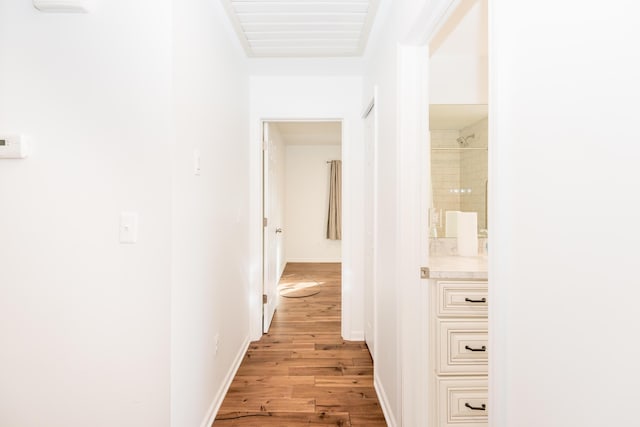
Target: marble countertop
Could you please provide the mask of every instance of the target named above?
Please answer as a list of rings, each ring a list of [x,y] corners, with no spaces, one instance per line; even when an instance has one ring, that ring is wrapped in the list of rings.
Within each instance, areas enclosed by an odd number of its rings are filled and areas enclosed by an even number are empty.
[[[429,273],[428,278],[441,279],[482,279],[486,280],[488,278],[487,269],[487,256],[481,256],[467,257],[459,256],[431,256],[429,259]]]

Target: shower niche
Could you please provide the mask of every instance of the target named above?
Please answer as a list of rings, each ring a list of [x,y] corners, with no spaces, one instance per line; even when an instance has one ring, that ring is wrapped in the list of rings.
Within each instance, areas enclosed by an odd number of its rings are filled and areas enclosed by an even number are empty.
[[[486,240],[488,233],[487,209],[488,171],[488,107],[483,104],[464,105],[454,104],[431,104],[430,108],[431,166],[432,200],[429,216],[429,233],[432,243],[436,243],[431,249],[446,255],[456,254],[456,223],[462,218],[466,221],[471,219],[475,220],[475,227],[478,239],[479,254],[483,254],[486,249]]]

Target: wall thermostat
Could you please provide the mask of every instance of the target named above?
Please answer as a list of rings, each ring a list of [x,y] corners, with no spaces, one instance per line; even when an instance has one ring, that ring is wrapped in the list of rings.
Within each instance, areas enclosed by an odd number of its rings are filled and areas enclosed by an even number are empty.
[[[12,135],[0,134],[0,159],[21,159],[27,157],[27,148],[24,139],[21,135]]]

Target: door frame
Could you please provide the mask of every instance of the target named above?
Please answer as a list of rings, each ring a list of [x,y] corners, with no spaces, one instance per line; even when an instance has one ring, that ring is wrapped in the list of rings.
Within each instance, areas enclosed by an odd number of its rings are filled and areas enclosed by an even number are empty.
[[[428,374],[425,369],[423,361],[428,359],[429,330],[428,325],[429,295],[425,281],[419,278],[419,268],[429,266],[428,226],[427,222],[430,193],[429,112],[429,79],[430,47],[438,45],[444,26],[463,8],[467,6],[462,0],[434,0],[427,3],[417,15],[412,26],[398,46],[398,140],[404,142],[398,146],[399,189],[398,209],[399,225],[397,245],[407,249],[398,260],[398,283],[402,283],[398,304],[400,318],[398,333],[401,338],[399,356],[401,363],[402,425],[424,425],[428,416],[424,402],[431,398],[429,388],[416,378],[426,378]],[[494,385],[501,380],[492,374],[497,360],[494,353],[489,362],[489,413],[497,414],[498,404]],[[495,141],[492,129],[496,114],[492,106],[495,89],[489,88],[489,138]],[[493,302],[489,309],[489,329],[495,331],[493,313],[496,308]],[[488,340],[493,349],[496,340],[493,332]],[[489,86],[497,81],[489,71]],[[496,59],[491,51],[489,57],[490,64]],[[490,152],[489,175],[491,175],[491,158],[494,154]],[[491,5],[488,12],[491,21]],[[494,291],[490,285],[490,297]],[[493,425],[492,416],[488,424]],[[492,202],[489,196],[489,209]],[[413,198],[419,199],[418,204]]]
[[[371,141],[373,145],[373,158],[371,175],[373,176],[372,188],[372,210],[371,215],[372,239],[373,251],[371,263],[372,271],[370,272],[371,276],[371,297],[373,321],[372,328],[373,341],[374,345],[372,356],[374,363],[374,372],[377,366],[375,362],[378,352],[378,336],[377,295],[377,275],[378,255],[377,253],[378,207],[378,112],[379,106],[377,105],[378,99],[378,85],[374,85],[371,100],[367,105],[363,111],[362,116],[364,122],[373,114]],[[366,343],[366,317],[364,327],[365,334],[364,338]],[[364,283],[364,287],[363,291],[366,293],[368,284]],[[365,316],[367,309],[365,305],[364,310]],[[362,150],[366,154],[366,147]],[[364,144],[369,143],[365,139]],[[363,273],[363,279],[367,277]],[[367,230],[364,230],[365,237]],[[363,167],[366,168],[366,162]],[[364,301],[367,302],[365,296]]]
[[[252,277],[261,279],[248,289],[251,302],[249,325],[251,340],[259,340],[263,333],[263,319],[264,307],[262,300],[264,281],[264,266],[265,252],[264,245],[263,208],[262,201],[264,185],[263,138],[263,129],[264,123],[291,122],[341,122],[341,153],[343,169],[343,224],[341,259],[342,269],[342,304],[341,313],[342,335],[346,339],[363,339],[344,332],[350,330],[351,306],[351,290],[348,286],[344,286],[345,278],[350,276],[354,266],[354,259],[347,249],[353,238],[352,222],[349,216],[344,214],[349,204],[347,198],[352,190],[351,185],[353,173],[351,168],[350,141],[347,130],[347,121],[345,117],[326,116],[306,117],[267,116],[258,119],[257,132],[253,133],[251,154],[252,158],[260,159],[259,173],[254,173],[251,186],[260,189],[259,194],[260,202],[252,204],[253,208],[251,208],[252,223],[260,225],[251,233],[254,242],[260,241],[259,248],[256,248],[260,256],[259,261],[254,263]],[[252,197],[253,201],[257,202],[256,197]],[[258,229],[260,237],[257,239]]]

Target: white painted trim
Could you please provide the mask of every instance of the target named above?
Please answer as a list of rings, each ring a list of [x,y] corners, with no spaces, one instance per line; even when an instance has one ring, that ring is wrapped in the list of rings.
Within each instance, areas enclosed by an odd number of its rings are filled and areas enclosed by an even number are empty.
[[[355,331],[350,331],[350,335],[348,339],[345,338],[346,340],[351,341],[364,341],[364,331],[362,330],[359,330]]]
[[[428,45],[433,38],[447,21],[449,17],[463,0],[435,0],[427,3],[416,19],[415,23],[407,34],[403,41],[408,44],[423,45]]]
[[[277,117],[265,115],[252,118],[250,125],[250,185],[250,257],[252,264],[249,273],[249,323],[251,340],[256,341],[263,336],[263,324],[262,309],[264,256],[263,251],[263,207],[262,203],[263,191],[263,159],[262,155],[263,145],[263,122],[333,122],[338,121],[343,123],[342,130],[342,150],[344,159],[345,145],[344,119],[338,116],[318,117],[307,116],[299,117]],[[343,300],[343,322],[344,324],[345,306]],[[345,168],[349,166],[343,164],[343,176]],[[344,263],[344,244],[343,246],[343,265]]]
[[[506,366],[508,366],[507,349],[508,316],[507,303],[509,295],[509,287],[505,285],[510,281],[495,277],[494,272],[499,271],[498,264],[499,260],[503,259],[500,246],[493,245],[488,260],[488,296],[490,303],[488,309],[489,338],[488,344],[491,351],[488,362],[488,386],[489,426],[507,426],[507,399],[508,395]],[[488,157],[488,211],[492,213],[488,217],[488,230],[496,230],[499,224],[505,225],[505,221],[500,217],[499,201],[500,193],[496,190],[498,182],[505,182],[501,175],[504,171],[493,165],[504,165],[509,163],[504,159],[505,148],[509,143],[501,138],[496,125],[500,120],[502,100],[506,95],[501,89],[501,77],[493,70],[509,68],[498,64],[504,59],[499,55],[500,50],[497,41],[500,36],[497,25],[492,25],[496,11],[494,1],[489,1],[488,6],[489,74],[488,72],[489,85],[488,102],[489,108],[488,131],[489,144]]]
[[[367,14],[366,18],[361,30],[361,36],[359,41],[359,45],[357,51],[357,55],[362,56],[366,48],[373,25],[375,21],[376,16],[379,9],[379,0],[369,0],[369,10]]]
[[[323,259],[315,258],[294,258],[290,259],[287,259],[287,263],[291,262],[292,263],[340,263],[342,262],[342,258]]]
[[[246,337],[244,342],[236,356],[232,365],[231,369],[229,369],[221,388],[219,389],[210,406],[200,426],[201,427],[210,427],[213,423],[228,391],[249,347],[250,342],[249,337]]]
[[[270,298],[269,291],[269,260],[271,239],[275,240],[275,237],[269,234],[270,227],[263,224],[262,233],[262,294],[267,296],[267,303],[262,302],[262,330],[263,334],[268,332],[277,307],[275,307],[272,312],[270,306],[277,303],[280,298]],[[261,138],[262,144],[262,217],[267,219],[267,223],[274,218],[269,218],[269,212],[271,201],[269,190],[270,182],[269,183],[270,141],[269,133],[270,129],[269,122],[264,121],[261,124],[262,134]]]
[[[364,332],[360,330],[351,330],[352,324],[351,320],[355,310],[352,304],[362,304],[361,297],[353,295],[352,284],[356,273],[352,274],[357,255],[355,252],[358,248],[353,249],[356,232],[352,218],[349,195],[351,190],[348,186],[348,182],[357,181],[353,174],[351,164],[354,160],[352,153],[357,143],[350,138],[349,127],[352,121],[343,116],[330,114],[323,116],[280,117],[260,114],[255,114],[251,121],[250,162],[251,168],[250,183],[251,253],[252,267],[250,271],[249,294],[250,320],[250,340],[259,340],[262,335],[262,261],[263,257],[261,241],[263,216],[261,199],[262,195],[262,167],[260,166],[262,157],[262,130],[261,123],[265,122],[298,121],[314,121],[318,122],[337,121],[342,123],[343,196],[343,236],[341,261],[321,261],[325,262],[342,262],[342,288],[341,335],[346,340],[363,340]],[[349,231],[349,226],[354,231]]]
[[[354,262],[351,251],[352,247],[352,233],[345,233],[344,225],[353,226],[352,215],[352,211],[346,208],[351,201],[349,189],[345,185],[345,178],[351,181],[352,159],[350,153],[353,143],[347,136],[347,125],[343,120],[341,131],[341,151],[343,184],[342,191],[342,233],[341,256],[342,260],[341,271],[341,336],[346,340],[356,340],[354,331],[352,331],[351,312],[352,314],[352,298],[354,298],[351,291],[352,276],[351,274]]]
[[[281,266],[278,266],[277,280],[278,282],[279,283],[286,268],[286,265],[287,261],[283,262]]]
[[[250,249],[251,267],[249,271],[249,292],[248,290],[250,340],[257,341],[262,337],[263,324],[262,315],[263,269],[263,208],[262,204],[263,190],[262,184],[263,176],[263,139],[262,135],[263,131],[262,123],[265,121],[259,118],[250,125],[250,148],[249,152],[250,172],[250,215],[249,219],[250,231]]]
[[[386,422],[389,427],[394,427],[398,426],[398,425],[394,417],[389,404],[388,398],[380,381],[378,376],[374,375],[374,388],[378,397]]]
[[[373,85],[373,95],[370,102],[363,111],[362,117],[365,121],[373,112],[372,137],[373,151],[372,174],[373,178],[372,219],[371,225],[373,234],[372,239],[373,248],[372,261],[371,282],[373,321],[373,341],[374,345],[372,357],[374,364],[374,372],[376,368],[375,362],[379,353],[378,336],[377,282],[378,249],[379,245],[378,236],[378,211],[379,169],[379,158],[378,154],[379,144],[378,138],[379,110],[378,102],[379,96],[379,85]],[[366,304],[366,288],[367,284],[363,282],[363,300]],[[364,325],[366,331],[366,315],[367,309],[365,306],[363,312],[365,314]],[[367,339],[363,331],[362,340]],[[365,144],[369,141],[364,140]],[[363,234],[366,235],[367,229]],[[366,154],[366,147],[364,151]]]
[[[397,272],[396,281],[399,285],[398,310],[399,315],[398,332],[400,339],[398,359],[401,367],[402,424],[409,426],[426,425],[427,414],[426,409],[428,371],[426,364],[428,357],[428,304],[427,281],[420,279],[420,266],[428,266],[428,230],[424,222],[427,217],[428,200],[425,196],[424,181],[429,169],[428,162],[428,116],[429,112],[428,91],[429,52],[427,46],[414,46],[400,45],[398,49],[398,86],[397,171],[397,228],[396,247],[400,249],[396,257]]]
[[[429,303],[428,280],[419,280],[419,267],[429,265],[428,228],[426,223],[431,199],[430,156],[429,150],[430,144],[428,116],[429,106],[429,46],[461,4],[461,0],[435,0],[427,3],[406,36],[404,42],[398,49],[398,155],[397,248],[403,248],[397,259],[397,283],[401,284],[398,299],[398,334],[400,338],[399,357],[401,369],[401,414],[402,424],[408,426],[426,426],[429,422],[428,402],[431,398],[427,381],[429,374],[427,365],[429,344]]]
[[[379,203],[379,166],[380,162],[379,153],[379,85],[375,84],[373,90],[373,104],[374,147],[374,154],[373,175],[374,179],[373,204],[374,208],[373,217],[373,262],[372,281],[373,293],[374,315],[374,360],[376,360],[379,350],[379,341],[378,312],[377,308],[378,304],[377,291],[378,293],[378,271],[376,267],[379,263],[379,249],[380,244],[379,240],[379,217],[377,208]]]
[[[283,122],[287,123],[290,122],[317,122],[321,123],[326,122],[343,122],[345,118],[336,117],[334,118],[269,118],[261,120],[264,122],[276,123]],[[338,144],[333,144],[336,145]]]

